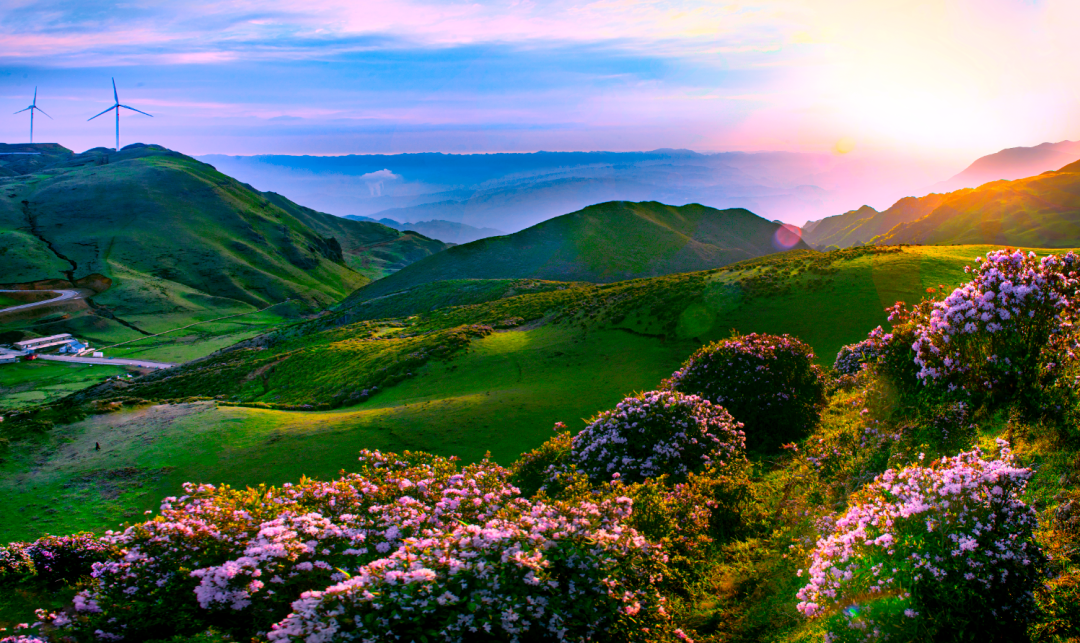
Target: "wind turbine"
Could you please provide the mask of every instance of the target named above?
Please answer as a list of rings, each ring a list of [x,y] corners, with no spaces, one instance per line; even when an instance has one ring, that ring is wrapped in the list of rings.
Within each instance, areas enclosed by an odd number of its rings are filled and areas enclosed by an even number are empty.
[[[120,152],[119,137],[119,121],[120,108],[124,108],[152,117],[152,115],[142,111],[119,103],[119,101],[114,78],[112,80],[114,92],[114,98],[115,102],[113,106],[90,118],[88,121],[92,120],[115,109],[116,113],[116,151]]]
[[[38,107],[36,105],[36,99],[37,87],[35,87],[32,105],[22,110],[15,112],[15,114],[21,113],[25,111],[30,111],[30,143],[33,144],[33,123],[34,111],[38,111],[50,118],[52,120],[50,116]]]

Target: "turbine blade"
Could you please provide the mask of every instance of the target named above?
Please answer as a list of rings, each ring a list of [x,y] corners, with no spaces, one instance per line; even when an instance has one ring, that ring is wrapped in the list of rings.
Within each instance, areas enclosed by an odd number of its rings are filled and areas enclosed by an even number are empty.
[[[21,113],[32,109],[32,106],[18,111],[13,114],[16,114]]]
[[[124,105],[119,105],[119,107],[121,107],[140,113],[148,116],[153,117],[153,116],[147,113],[137,109]]]
[[[40,108],[34,106],[33,109],[45,115],[51,119],[53,118],[50,116]]]
[[[35,87],[34,94],[33,102],[32,104],[36,106],[36,101],[37,87]]]
[[[115,103],[119,104],[118,103],[118,96],[115,83],[115,79],[113,77],[112,79],[112,83],[114,91],[114,95]]]
[[[89,121],[94,119],[118,107],[118,105],[115,105],[94,116],[87,120]]]

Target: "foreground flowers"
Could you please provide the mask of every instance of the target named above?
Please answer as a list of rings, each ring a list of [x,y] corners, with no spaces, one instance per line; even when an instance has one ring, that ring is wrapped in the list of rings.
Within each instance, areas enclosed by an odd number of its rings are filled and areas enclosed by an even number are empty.
[[[832,640],[951,640],[962,631],[975,640],[998,640],[1013,633],[1020,641],[1034,609],[1033,591],[1042,580],[1045,558],[1034,542],[1035,512],[1018,498],[1033,472],[1016,466],[1007,445],[1000,440],[1000,459],[985,461],[978,449],[922,466],[887,471],[853,497],[852,507],[836,522],[834,533],[819,540],[812,557],[808,584],[800,590],[798,608],[806,617],[829,616]]]
[[[218,628],[237,637],[267,636],[273,641],[466,641],[481,635],[499,640],[660,641],[675,636],[657,588],[665,572],[666,554],[625,524],[633,509],[627,497],[593,502],[530,502],[506,481],[508,471],[487,461],[458,470],[454,461],[426,454],[361,452],[361,472],[327,482],[303,479],[299,484],[243,490],[188,485],[188,497],[166,499],[159,517],[107,536],[103,542],[116,553],[93,566],[91,587],[76,596],[73,619],[65,614],[41,615],[53,640],[92,641],[163,639]]]

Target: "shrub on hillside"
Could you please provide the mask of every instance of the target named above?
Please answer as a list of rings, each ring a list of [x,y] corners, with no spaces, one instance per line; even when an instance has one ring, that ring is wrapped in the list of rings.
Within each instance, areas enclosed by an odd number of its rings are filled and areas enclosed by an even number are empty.
[[[672,638],[660,595],[651,587],[663,575],[663,559],[658,549],[621,525],[631,513],[629,498],[614,501],[556,506],[538,504],[513,519],[470,524],[408,540],[392,554],[359,569],[354,575],[322,591],[307,593],[293,605],[293,612],[268,634],[271,642],[418,640],[466,641],[489,640],[660,641]]]
[[[689,473],[711,466],[721,466],[743,458],[744,436],[740,426],[724,408],[697,397],[673,391],[650,391],[626,398],[613,409],[598,414],[572,441],[571,462],[594,482],[620,479],[626,482],[637,482],[667,474],[673,481],[684,481]]]
[[[1072,328],[1076,320],[1080,257],[1072,253],[1036,259],[1035,254],[998,250],[980,259],[971,279],[940,301],[924,302],[909,311],[897,306],[890,318],[911,342],[908,357],[914,362],[916,379],[932,390],[999,404],[1018,400],[1028,412],[1045,412],[1062,403],[1057,397],[1047,397],[1051,392],[1070,393],[1075,389],[1077,343]]]
[[[859,373],[864,365],[874,363],[878,360],[891,340],[893,336],[884,332],[881,326],[872,330],[867,338],[854,344],[843,346],[838,353],[834,363],[834,369],[842,375],[855,375]]]
[[[187,484],[185,497],[166,499],[159,517],[106,536],[104,542],[122,552],[94,565],[88,588],[76,595],[73,616],[61,613],[43,619],[61,638],[147,640],[189,635],[215,628],[243,640],[275,627],[278,639],[311,627],[326,634],[325,641],[346,639],[351,627],[399,627],[380,617],[358,624],[335,620],[322,611],[293,613],[335,587],[356,587],[355,579],[370,579],[374,588],[404,582],[399,593],[384,593],[376,606],[392,614],[418,608],[416,592],[436,591],[429,621],[413,623],[432,636],[461,625],[466,639],[472,631],[457,621],[439,620],[466,614],[497,629],[493,635],[510,637],[522,622],[506,615],[510,609],[518,618],[557,623],[569,638],[584,639],[602,630],[614,640],[654,640],[635,632],[629,622],[652,623],[654,633],[666,631],[668,620],[654,585],[663,571],[664,553],[624,524],[631,507],[628,499],[591,503],[529,503],[507,482],[507,470],[486,461],[459,469],[454,461],[426,454],[362,452],[359,472],[326,482],[304,479],[297,484],[242,490]],[[374,609],[362,587],[349,596],[358,614]],[[508,588],[496,603],[473,600],[493,584]],[[461,550],[457,566],[434,554],[430,547]],[[561,596],[573,594],[580,605],[563,605]],[[413,566],[421,559],[431,574]],[[447,591],[463,598],[451,601]]]
[[[934,462],[929,466],[911,466],[899,471],[888,470],[851,499],[851,508],[835,524],[835,532],[819,540],[812,556],[808,584],[799,591],[799,611],[807,617],[827,617],[831,641],[896,640],[975,640],[998,641],[1024,640],[1025,628],[1035,609],[1033,592],[1043,581],[1046,559],[1033,538],[1037,520],[1034,511],[1019,500],[1032,470],[1017,467],[1004,441],[1000,441],[1001,457],[987,462],[978,449]]]
[[[573,436],[564,423],[558,421],[553,429],[557,434],[534,449],[521,455],[510,467],[509,482],[518,488],[524,497],[532,497],[540,491],[544,491],[550,496],[556,496],[560,489],[559,480],[573,469],[571,462],[571,452]]]
[[[784,444],[801,439],[817,424],[826,400],[826,381],[820,368],[813,363],[814,354],[808,345],[789,335],[748,334],[709,344],[699,349],[665,382],[665,386],[686,394],[699,396],[727,409],[735,419],[744,425],[748,447],[757,450],[773,450]]]

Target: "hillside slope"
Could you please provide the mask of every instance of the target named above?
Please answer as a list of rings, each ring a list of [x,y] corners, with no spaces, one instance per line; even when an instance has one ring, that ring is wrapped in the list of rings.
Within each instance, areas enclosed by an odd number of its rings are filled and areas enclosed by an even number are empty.
[[[979,158],[963,171],[950,179],[934,186],[934,191],[949,192],[965,188],[973,188],[992,181],[1003,180],[1014,180],[1032,176],[1064,166],[1080,159],[1080,141],[1063,141],[1056,143],[1044,143],[1037,146],[1010,148]]]
[[[414,234],[402,233],[379,224],[348,221],[300,207],[277,195],[260,193],[198,161],[160,147],[135,144],[117,153],[101,148],[76,155],[62,155],[47,168],[30,167],[28,173],[0,178],[0,231],[5,239],[0,250],[0,272],[7,283],[59,278],[73,280],[96,272],[112,280],[112,288],[95,298],[99,311],[105,306],[119,316],[181,314],[262,307],[288,299],[319,307],[332,303],[354,289],[415,259],[441,250],[446,244]]]
[[[940,205],[949,195],[935,193],[920,198],[908,197],[900,200],[884,211],[880,212],[873,208],[865,205],[857,210],[853,210],[843,214],[808,223],[803,229],[803,240],[815,248],[822,249],[832,246],[843,248],[869,243],[877,236],[888,232],[897,225],[917,220],[927,215]]]
[[[449,243],[459,244],[466,243],[488,237],[506,235],[504,231],[486,227],[480,228],[459,222],[435,219],[425,221],[407,222],[402,223],[394,219],[386,218],[375,219],[358,215],[347,215],[343,218],[359,221],[374,221],[402,231],[411,230],[428,237]]]
[[[944,245],[973,243],[1054,248],[1074,247],[1080,243],[1080,162],[1075,162],[1056,171],[1014,181],[996,181],[975,189],[952,193],[929,214],[915,221],[899,225],[875,241],[880,244],[910,243]]]
[[[423,260],[350,296],[351,301],[365,300],[432,281],[451,279],[509,279],[526,278],[603,283],[714,268],[785,249],[774,244],[774,236],[780,226],[743,209],[719,210],[695,204],[679,207],[653,202],[638,203],[617,201],[599,204],[549,220],[511,235],[487,238],[453,248]],[[795,248],[808,249],[800,240]]]

